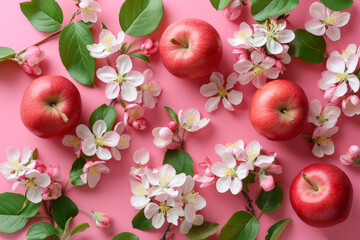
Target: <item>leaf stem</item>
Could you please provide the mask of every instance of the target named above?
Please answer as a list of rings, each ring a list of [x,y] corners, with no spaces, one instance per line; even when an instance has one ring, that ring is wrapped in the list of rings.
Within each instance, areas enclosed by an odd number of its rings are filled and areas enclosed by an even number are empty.
[[[31,218],[49,218],[49,216],[43,215],[36,215]]]
[[[166,240],[166,236],[168,232],[169,231],[172,224],[170,223],[169,223],[164,232],[160,239],[161,240]]]
[[[136,49],[129,51],[131,52],[125,53],[128,55],[136,52],[141,50],[141,48],[136,48]]]
[[[260,219],[260,217],[261,217],[263,212],[261,211],[258,217],[256,218]]]
[[[93,214],[85,210],[78,208],[79,210],[91,216],[93,215]]]
[[[252,205],[252,201],[249,196],[245,191],[242,191],[243,196],[246,198],[248,205],[248,211],[254,216],[255,216],[254,213],[254,209]]]
[[[66,184],[63,190],[63,194],[64,194],[70,181],[70,179],[69,179]]]
[[[109,102],[109,106],[113,105],[117,99],[115,98],[113,99]]]
[[[49,216],[51,224],[54,225],[54,220],[51,213],[49,205],[49,201],[48,200],[46,201],[43,200],[43,207],[47,215]]]

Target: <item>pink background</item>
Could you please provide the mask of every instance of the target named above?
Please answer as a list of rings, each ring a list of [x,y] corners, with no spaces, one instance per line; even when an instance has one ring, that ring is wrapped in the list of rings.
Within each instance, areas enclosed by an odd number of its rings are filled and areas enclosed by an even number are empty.
[[[145,116],[149,122],[148,128],[142,132],[131,129],[127,131],[132,137],[131,148],[122,152],[122,161],[110,160],[107,164],[111,170],[110,174],[103,175],[98,185],[93,190],[86,186],[78,187],[69,186],[66,194],[82,209],[104,212],[112,215],[112,225],[110,229],[104,230],[97,228],[89,216],[79,213],[71,225],[87,221],[92,227],[74,238],[81,240],[109,239],[117,233],[128,231],[137,234],[140,239],[159,239],[165,228],[144,232],[132,228],[131,221],[137,210],[130,205],[131,192],[128,177],[129,170],[133,165],[132,156],[135,150],[145,146],[151,153],[150,167],[157,167],[161,165],[165,150],[157,148],[153,145],[151,131],[154,127],[163,126],[170,120],[162,106],[169,105],[176,111],[193,107],[201,111],[202,115],[211,119],[209,126],[198,132],[186,136],[185,148],[193,158],[195,165],[207,156],[214,162],[221,159],[215,154],[214,147],[217,143],[233,142],[242,138],[246,144],[253,140],[258,140],[266,153],[277,151],[279,163],[284,167],[284,174],[276,176],[276,180],[284,190],[284,198],[282,206],[276,212],[263,214],[260,220],[260,232],[257,239],[264,239],[268,228],[277,221],[289,217],[293,219],[280,239],[302,240],[307,239],[318,240],[359,239],[357,229],[360,210],[358,203],[360,196],[360,190],[357,184],[360,180],[359,169],[342,165],[338,160],[351,144],[359,144],[359,116],[351,118],[341,115],[338,124],[340,130],[334,138],[336,149],[334,155],[319,160],[312,155],[310,144],[299,136],[290,141],[280,142],[272,142],[259,135],[252,127],[249,121],[248,112],[251,98],[256,89],[250,84],[246,86],[236,85],[244,94],[244,100],[233,112],[229,112],[220,105],[218,110],[212,113],[206,113],[204,107],[207,98],[203,97],[199,91],[201,85],[208,82],[208,78],[192,81],[178,79],[167,72],[161,62],[160,56],[157,54],[151,57],[154,78],[163,86],[163,92],[155,109],[146,111]],[[353,184],[354,190],[354,199],[351,213],[346,221],[333,227],[320,229],[308,226],[297,217],[289,202],[289,188],[292,180],[299,171],[308,165],[317,162],[327,162],[338,166],[347,173]],[[20,119],[19,108],[24,90],[35,77],[26,74],[13,62],[2,62],[0,66],[0,111],[2,117],[0,127],[0,151],[1,161],[6,161],[5,154],[7,147],[12,146],[22,149],[27,146],[39,148],[39,158],[48,164],[60,164],[65,183],[68,178],[68,173],[75,158],[72,149],[63,146],[60,139],[41,139],[33,135],[25,128]],[[241,22],[255,23],[250,13],[249,5],[244,8],[242,16],[234,22],[230,22],[224,18],[222,12],[216,12],[208,0],[164,0],[165,14],[160,26],[151,36],[158,40],[166,27],[176,20],[187,18],[200,18],[212,24],[219,32],[222,38],[224,54],[218,70],[227,76],[233,71],[232,66],[235,60],[231,53],[232,48],[227,42],[227,37],[232,37]],[[0,0],[1,5],[0,14],[0,46],[7,46],[19,51],[48,35],[35,30],[21,12],[18,0],[8,1]],[[229,192],[222,194],[218,193],[214,185],[204,189],[197,188],[207,201],[207,206],[201,212],[207,221],[215,221],[221,223],[218,233],[208,239],[217,239],[220,229],[234,212],[245,209],[246,203],[241,194],[234,196]],[[311,64],[294,58],[282,78],[290,79],[303,87],[309,99],[322,99],[324,92],[317,87],[321,72],[325,70],[325,64]],[[355,0],[352,8],[348,10],[351,14],[350,23],[341,29],[342,37],[339,42],[332,42],[325,38],[328,45],[327,54],[335,50],[341,51],[350,43],[360,44],[358,25],[360,21],[360,0]],[[104,96],[105,84],[95,79],[96,87],[86,87],[74,81],[82,96],[83,110],[80,122],[87,124],[91,112],[101,104],[110,102]],[[92,30],[97,43],[100,25],[103,21],[114,34],[121,30],[118,21],[118,12],[123,1],[110,1],[98,0],[102,7],[98,22]],[[46,53],[46,59],[40,64],[44,74],[58,74],[70,78],[59,58],[57,37],[40,46]],[[305,20],[311,19],[308,10],[312,1],[301,1],[300,5],[291,14],[288,20],[288,29],[304,28]],[[14,234],[0,234],[0,239],[13,240],[25,239],[26,231],[35,221],[31,219],[24,229]],[[64,12],[64,23],[68,21],[72,12],[76,10],[74,1],[58,1]],[[11,183],[0,177],[0,192],[11,191]],[[250,186],[252,200],[257,198],[259,190],[258,183]],[[135,60],[134,69],[142,71],[147,67],[143,62]],[[311,134],[314,127],[308,123],[301,134]],[[117,103],[118,121],[123,117],[122,107]],[[145,38],[136,38],[135,46],[139,46]],[[104,61],[97,61],[97,68],[104,65]],[[181,235],[177,235],[175,239],[187,239]],[[255,207],[256,215],[260,211]],[[23,193],[23,189],[18,190]]]

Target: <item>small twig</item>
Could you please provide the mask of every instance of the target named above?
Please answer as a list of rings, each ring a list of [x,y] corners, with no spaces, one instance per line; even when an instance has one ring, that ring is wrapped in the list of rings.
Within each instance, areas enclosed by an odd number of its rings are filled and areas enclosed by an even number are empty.
[[[117,99],[115,98],[111,100],[109,104],[109,106],[113,105],[114,103]]]
[[[161,240],[166,240],[166,236],[168,232],[169,231],[172,224],[170,223],[169,223],[166,229],[160,239]]]
[[[70,179],[69,179],[66,184],[63,190],[63,194],[64,194],[70,181]]]
[[[137,48],[127,53],[126,54],[128,55],[136,52],[141,50],[141,48]]]
[[[248,209],[250,213],[254,216],[255,216],[254,213],[254,209],[252,205],[252,201],[249,196],[245,191],[242,191],[242,193],[246,199],[248,204]]]
[[[43,206],[46,213],[49,217],[50,219],[51,224],[54,225],[54,220],[51,213],[49,206],[49,201],[43,201]]]

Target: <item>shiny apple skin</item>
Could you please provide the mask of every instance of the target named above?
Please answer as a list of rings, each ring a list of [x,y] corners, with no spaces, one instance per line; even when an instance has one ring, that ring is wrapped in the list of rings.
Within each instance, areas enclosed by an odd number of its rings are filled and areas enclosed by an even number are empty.
[[[349,178],[341,169],[331,164],[320,163],[310,165],[301,171],[294,179],[290,189],[290,200],[293,208],[299,217],[302,220],[309,225],[316,227],[330,227],[346,220],[350,212],[353,199],[353,188]],[[302,172],[304,172],[312,182],[319,186],[319,191],[315,192],[302,176]]]
[[[298,135],[302,130],[307,119],[309,109],[308,102],[305,92],[296,84],[288,80],[275,80],[270,82],[269,82],[259,88],[255,93],[252,99],[250,107],[250,121],[257,132],[262,135],[271,140],[281,141],[284,140],[288,140]],[[293,123],[280,109],[285,109],[294,121]]]
[[[185,19],[173,23],[164,31],[159,44],[159,49],[162,61],[167,70],[172,74],[180,78],[187,79],[198,79],[210,75],[217,68],[220,63],[222,55],[222,43],[219,35],[215,28],[203,20],[195,19]],[[188,43],[189,45],[188,49],[170,42],[172,38],[184,43]]]
[[[82,105],[79,91],[73,83],[64,77],[55,75],[47,75],[38,78],[31,82],[24,93],[20,108],[20,112],[22,121],[28,130],[34,134],[42,138],[59,137],[68,133],[76,124],[80,118]],[[60,110],[63,113],[68,117],[69,121],[65,123],[59,113],[49,106],[53,101]]]

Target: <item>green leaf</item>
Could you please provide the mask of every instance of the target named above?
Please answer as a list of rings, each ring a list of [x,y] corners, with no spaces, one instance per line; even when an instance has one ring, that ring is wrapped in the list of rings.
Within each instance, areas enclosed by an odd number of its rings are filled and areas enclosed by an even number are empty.
[[[78,186],[79,186],[86,184],[81,180],[80,175],[84,174],[83,173],[83,168],[86,163],[86,161],[84,158],[80,157],[81,158],[76,159],[73,164],[69,174],[70,178],[70,181],[73,185]]]
[[[142,209],[135,215],[132,221],[132,224],[133,228],[134,228],[145,231],[151,229],[153,227],[151,219],[147,219],[144,214],[144,209]]]
[[[261,190],[261,192],[258,197],[256,201],[256,205],[260,208],[262,212],[272,212],[279,208],[282,202],[283,198],[283,191],[279,185],[275,183],[275,186],[273,190],[267,192],[263,190]]]
[[[71,236],[75,235],[76,234],[84,231],[91,226],[87,223],[83,223],[81,224],[80,224],[76,226],[71,230],[70,235]]]
[[[12,49],[7,47],[1,47],[0,45],[0,59],[7,58],[14,56],[15,56],[16,52]]]
[[[71,217],[66,221],[63,233],[63,237],[64,236],[67,234],[71,220],[72,220],[72,217]]]
[[[234,213],[222,229],[220,233],[219,240],[255,240],[259,230],[259,223],[258,219],[250,214],[250,213],[242,211],[237,211],[239,212]]]
[[[139,239],[135,234],[127,232],[122,232],[124,233],[120,233],[113,237],[111,240],[139,240]]]
[[[19,215],[25,218],[30,218],[36,215],[38,212],[41,206],[41,202],[36,204],[31,202],[26,199],[25,202],[25,207],[20,211]]]
[[[124,53],[127,53],[133,45],[135,41],[135,37],[125,50]]]
[[[353,0],[320,0],[325,6],[335,11],[340,11],[348,9],[353,5]]]
[[[59,199],[53,200],[52,201],[52,210],[54,219],[57,224],[61,229],[65,229],[65,225],[69,218],[76,216],[78,213],[78,209],[76,205],[71,199],[64,195],[63,195],[58,198]]]
[[[293,43],[295,43],[290,45],[289,53],[291,56],[299,58],[310,63],[320,63],[325,60],[327,56],[325,52],[326,48],[326,43],[323,37],[314,35],[310,33],[303,29],[294,29],[295,37]]]
[[[101,28],[103,29],[107,29],[108,30],[107,26],[102,22],[101,23]]]
[[[89,121],[89,125],[91,129],[93,125],[97,120],[104,120],[107,126],[107,131],[109,131],[111,130],[117,114],[116,110],[114,106],[109,106],[105,104],[101,105],[101,106],[94,110],[90,117]]]
[[[193,161],[189,154],[186,152],[182,150],[176,149],[168,149],[165,154],[164,157],[163,161],[163,165],[168,164],[169,164],[175,168],[177,174],[184,173],[189,176],[193,176]]]
[[[260,22],[273,17],[280,16],[295,9],[298,5],[299,4],[299,0],[252,0],[251,13],[256,21]]]
[[[27,239],[28,240],[41,240],[47,238],[53,237],[58,235],[58,233],[54,226],[52,224],[45,222],[37,222],[31,226],[26,235]]]
[[[60,35],[59,42],[59,50],[61,59],[63,64],[73,79],[85,85],[93,85],[95,70],[95,59],[91,57],[89,52],[87,49],[87,45],[93,44],[93,38],[91,33],[88,27],[81,21],[77,21],[66,26],[62,31]]]
[[[250,183],[254,183],[255,181],[255,179],[256,175],[254,173],[250,172],[246,178],[242,180],[243,185],[242,190],[242,191],[247,192],[249,192],[248,185]]]
[[[214,222],[208,222],[204,221],[202,225],[198,226],[193,226],[189,232],[185,235],[190,239],[204,239],[215,234],[216,233],[219,226],[219,224]]]
[[[268,234],[266,235],[265,240],[277,240],[288,224],[291,220],[291,218],[287,218],[280,221],[271,226],[268,230]]]
[[[170,107],[166,106],[165,105],[165,109],[173,120],[174,121],[179,125],[179,121],[178,116]]]
[[[353,73],[360,79],[360,68],[358,69]]]
[[[36,160],[37,158],[38,150],[39,149],[35,148],[30,159],[31,160]]]
[[[142,54],[129,54],[129,56],[135,57],[140,59],[147,63],[148,63],[149,67],[151,67],[150,61],[148,57],[146,55]]]
[[[217,10],[221,10],[227,7],[231,0],[210,0],[211,3],[213,7]]]
[[[164,9],[163,5],[162,0],[126,0],[123,4],[120,10],[119,16],[119,20],[121,28],[127,35],[136,36],[144,36],[149,34],[155,31],[158,27],[162,19],[164,13]]]
[[[30,22],[33,26],[35,28],[39,31],[44,32],[54,32],[60,29],[62,25],[63,19],[63,14],[61,8],[55,0],[33,0],[29,2],[24,2],[20,3],[20,7],[22,12]]]
[[[28,218],[20,215],[24,209],[26,199],[23,195],[15,193],[6,192],[0,194],[0,232],[7,233],[12,233],[16,232],[21,229],[27,224]]]

